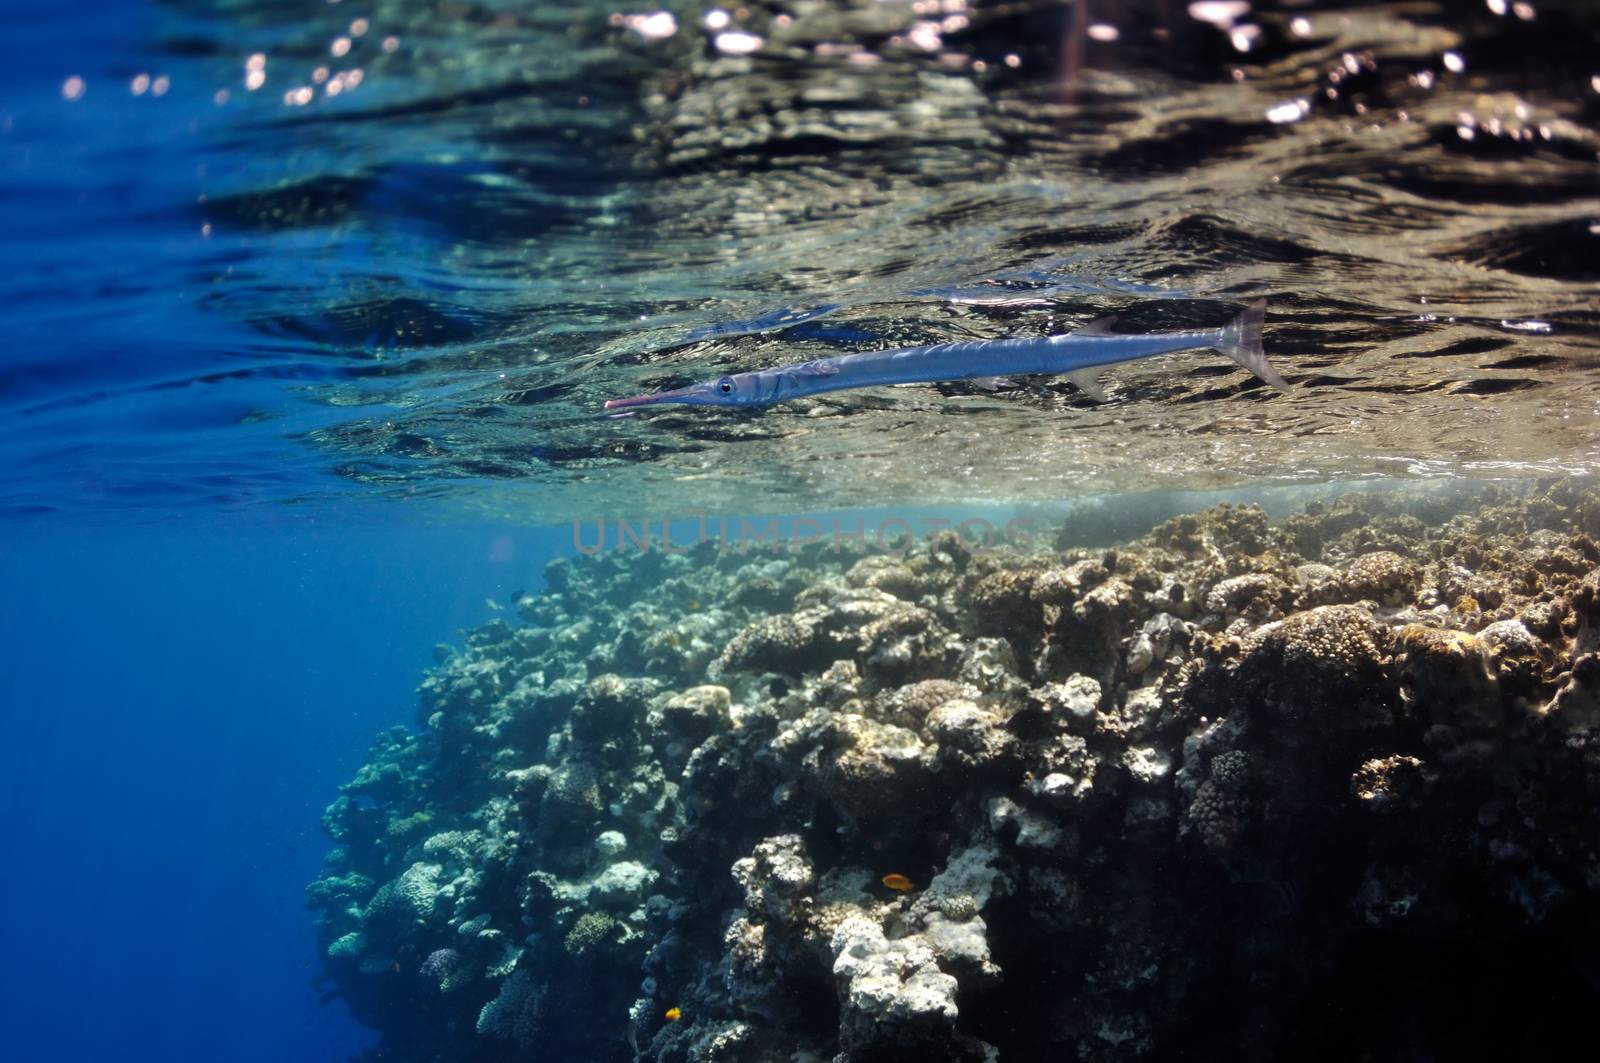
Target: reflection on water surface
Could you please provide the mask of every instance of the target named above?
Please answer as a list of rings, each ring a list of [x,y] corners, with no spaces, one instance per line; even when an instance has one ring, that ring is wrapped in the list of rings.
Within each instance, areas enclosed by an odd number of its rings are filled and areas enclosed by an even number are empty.
[[[1368,477],[1594,469],[1596,461],[1597,132],[1596,16],[1584,4],[1058,3],[686,4],[308,3],[161,4],[144,41],[96,67],[41,66],[7,124],[0,181],[36,219],[4,239],[45,266],[12,283],[33,342],[6,392],[12,509],[186,501],[232,504],[354,493],[459,494],[555,519],[640,498],[720,511],[1026,497]],[[960,383],[832,394],[755,413],[662,409],[621,420],[596,417],[603,399],[831,354],[945,340],[1057,332],[1112,311],[1129,331],[1217,325],[1257,294],[1270,298],[1267,349],[1297,390],[1279,396],[1213,354],[1177,355],[1112,371],[1110,403],[1092,404],[1063,379],[1026,379],[993,394]],[[63,242],[62,191],[38,185],[45,161],[73,169],[69,192],[94,224]],[[502,503],[503,481],[535,481],[539,491]]]

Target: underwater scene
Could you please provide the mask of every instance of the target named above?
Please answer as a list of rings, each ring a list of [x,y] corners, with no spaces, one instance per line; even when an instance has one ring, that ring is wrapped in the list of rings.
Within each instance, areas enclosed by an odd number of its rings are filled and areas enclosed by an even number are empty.
[[[1589,1044],[1600,991],[1600,6],[1584,0],[572,0],[0,0],[0,634],[0,823],[0,1056],[6,1059],[397,1063],[917,1063],[1525,1059]]]

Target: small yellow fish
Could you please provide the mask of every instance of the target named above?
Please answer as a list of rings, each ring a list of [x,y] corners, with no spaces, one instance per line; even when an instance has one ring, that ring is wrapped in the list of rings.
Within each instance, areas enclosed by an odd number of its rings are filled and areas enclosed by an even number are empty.
[[[666,1010],[664,1014],[665,1019],[670,1022],[676,1022],[680,1020],[682,1016],[682,1009],[676,1005]]]
[[[882,884],[892,890],[903,892],[911,891],[915,888],[914,883],[905,875],[897,873],[888,873],[881,878]]]
[[[688,603],[688,608],[691,610],[698,610],[700,607],[700,603],[698,599],[691,599]]]

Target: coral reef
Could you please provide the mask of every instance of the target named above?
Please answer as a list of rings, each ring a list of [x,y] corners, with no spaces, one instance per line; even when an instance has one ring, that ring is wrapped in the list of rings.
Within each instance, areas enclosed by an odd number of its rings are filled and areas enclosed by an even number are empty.
[[[1259,507],[1226,505],[1169,520],[1116,548],[974,546],[948,530],[902,554],[860,556],[818,544],[788,553],[613,554],[550,565],[545,590],[517,602],[520,626],[498,620],[474,631],[423,679],[418,728],[387,731],[323,819],[336,845],[310,892],[327,978],[360,1018],[383,1034],[373,1060],[919,1061],[1066,1058],[1090,1061],[1191,1058],[1205,1044],[1248,1058],[1458,1058],[1547,1049],[1583,1032],[1600,976],[1600,834],[1600,493],[1563,481],[1532,490],[1348,495],[1272,522]]]

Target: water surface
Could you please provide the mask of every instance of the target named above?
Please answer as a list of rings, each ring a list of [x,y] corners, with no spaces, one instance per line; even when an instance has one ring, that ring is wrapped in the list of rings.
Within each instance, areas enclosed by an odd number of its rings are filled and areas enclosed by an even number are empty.
[[[559,519],[635,500],[719,511],[1020,498],[1341,478],[1587,471],[1596,465],[1597,234],[1595,14],[1584,4],[913,3],[671,6],[302,2],[155,5],[111,37],[88,10],[18,20],[0,144],[11,296],[1,505],[24,511],[250,505],[330,496],[458,495],[492,511]],[[1186,353],[1110,373],[1111,403],[1095,405],[1061,379],[1030,379],[995,394],[956,384],[838,393],[754,414],[663,409],[617,420],[596,417],[605,398],[806,358],[939,340],[1057,332],[1111,311],[1131,330],[1217,324],[1256,294],[1271,299],[1267,348],[1297,390],[1280,397],[1214,355]]]

